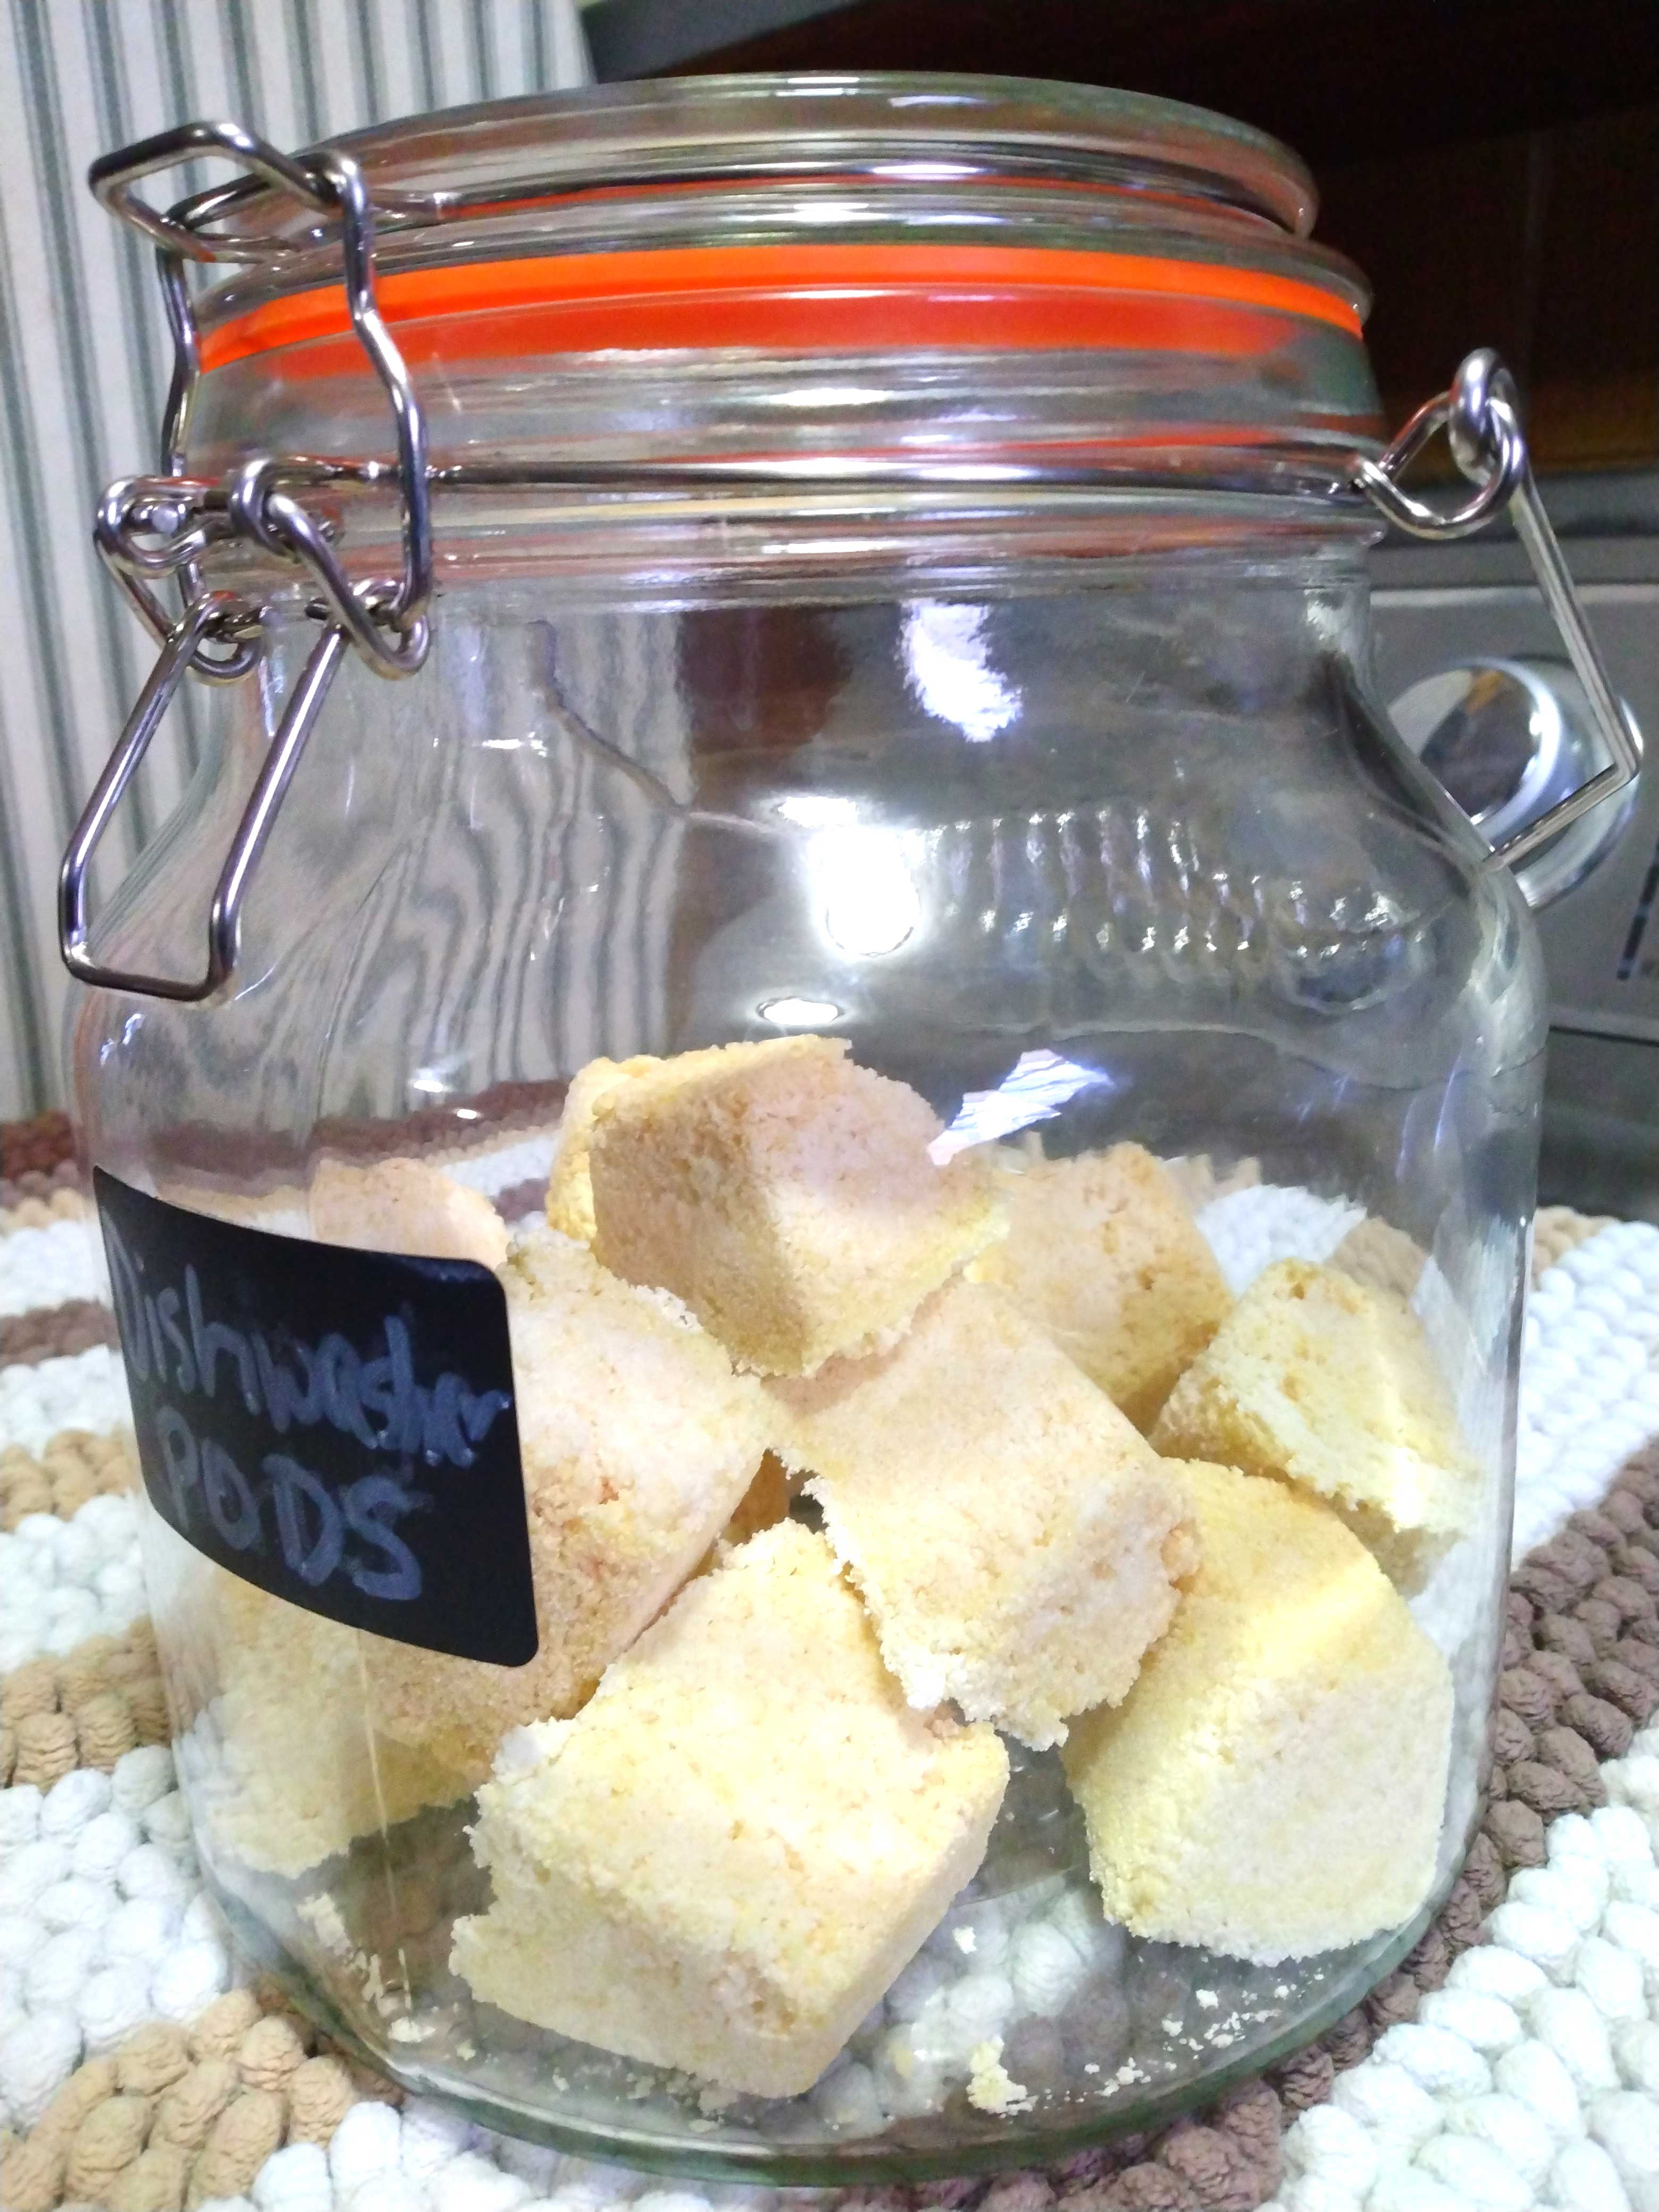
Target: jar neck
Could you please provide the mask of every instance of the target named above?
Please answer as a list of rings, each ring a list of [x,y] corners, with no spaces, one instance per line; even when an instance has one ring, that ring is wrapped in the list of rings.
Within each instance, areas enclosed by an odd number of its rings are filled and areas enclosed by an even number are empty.
[[[902,489],[767,488],[599,491],[517,485],[441,492],[434,504],[439,599],[479,584],[503,592],[556,576],[562,592],[592,605],[833,602],[985,593],[998,597],[1079,588],[1200,592],[1237,582],[1276,580],[1294,588],[1364,586],[1364,551],[1381,533],[1371,509],[1328,484],[1317,489],[1039,489],[1001,487]],[[399,511],[382,493],[356,490],[320,500],[347,571],[358,581],[397,571]],[[209,580],[275,608],[303,606],[309,594],[291,568],[239,547],[212,556]]]
[[[1380,448],[1381,408],[1363,346],[1328,324],[1270,314],[1256,344],[1221,359],[1160,344],[1109,349],[1019,348],[1011,330],[999,346],[875,348],[846,339],[831,352],[681,348],[443,360],[421,351],[419,325],[403,334],[411,380],[426,414],[434,464],[442,471],[556,474],[562,467],[757,462],[830,478],[845,459],[973,467],[988,477],[1030,464],[1136,474],[1144,480],[1267,483],[1275,470],[1345,475],[1355,453]],[[386,396],[354,340],[331,340],[319,361],[291,359],[306,347],[231,362],[202,378],[190,425],[190,472],[214,479],[258,454],[301,453],[351,460],[388,454]]]

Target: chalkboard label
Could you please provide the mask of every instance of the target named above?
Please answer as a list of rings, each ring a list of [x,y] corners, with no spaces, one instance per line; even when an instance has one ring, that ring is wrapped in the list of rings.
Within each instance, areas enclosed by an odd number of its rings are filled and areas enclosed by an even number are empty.
[[[505,1297],[496,1277],[480,1263],[351,1250],[221,1221],[158,1200],[97,1169],[94,1176],[145,1489],[155,1509],[181,1537],[228,1571],[308,1611],[416,1646],[511,1667],[532,1659],[538,1645]]]

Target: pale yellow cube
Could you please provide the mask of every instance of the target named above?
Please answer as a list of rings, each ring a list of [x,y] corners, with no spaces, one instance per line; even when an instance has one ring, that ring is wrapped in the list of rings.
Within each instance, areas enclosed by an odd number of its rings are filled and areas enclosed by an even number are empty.
[[[1182,1469],[1196,1504],[1203,1560],[1167,1634],[1150,1652],[1126,1701],[1076,1720],[1061,1758],[1087,1825],[1091,1869],[1108,1915],[1146,1938],[1195,1945],[1267,1964],[1347,1946],[1407,1921],[1427,1899],[1434,1878],[1449,1767],[1454,1692],[1447,1664],[1364,1547],[1324,1505],[1279,1483],[1191,1463]]]
[[[309,1192],[309,1212],[314,1234],[323,1243],[356,1249],[428,1257],[471,1260],[495,1270],[505,1262],[509,1242],[507,1226],[489,1199],[436,1168],[415,1159],[394,1156],[363,1167],[325,1157],[317,1162]]]
[[[1233,1302],[1226,1282],[1176,1182],[1159,1161],[1139,1145],[1124,1143],[1104,1151],[1000,1170],[996,1187],[1009,1218],[1008,1236],[970,1264],[973,1279],[999,1284],[1140,1430],[1147,1430],[1182,1371],[1203,1349]]]
[[[789,2096],[807,2090],[915,1952],[981,1860],[1006,1783],[1007,1757],[993,1730],[911,1711],[882,1667],[866,1617],[822,1539],[787,1521],[753,1538],[716,1571],[695,1582],[610,1671],[581,1714],[512,1737],[480,1799],[474,1848],[490,1874],[495,1900],[484,1914],[457,1922],[452,1963],[479,1997],[555,2032],[756,2095]]]
[[[642,1054],[619,1063],[601,1056],[586,1064],[570,1081],[564,1102],[545,1200],[545,1216],[550,1229],[590,1246],[596,1233],[589,1158],[596,1103],[601,1095],[616,1085],[663,1066],[662,1060]]]
[[[927,1150],[941,1125],[917,1093],[849,1060],[843,1042],[808,1036],[686,1054],[596,1097],[589,1156],[599,1259],[624,1278],[674,1291],[743,1365],[763,1373],[811,1374],[833,1356],[872,1350],[901,1333],[922,1300],[1004,1230],[982,1162],[968,1158],[935,1167]]]
[[[1289,1259],[1268,1267],[1247,1290],[1206,1350],[1181,1379],[1152,1432],[1156,1448],[1172,1455],[1206,1458],[1292,1483],[1328,1501],[1404,1590],[1419,1589],[1446,1548],[1475,1525],[1481,1496],[1481,1472],[1459,1431],[1455,1410],[1420,1324],[1401,1300],[1331,1268]]]
[[[825,1530],[869,1609],[885,1661],[920,1709],[952,1698],[969,1719],[988,1720],[1036,1747],[1061,1741],[1068,1716],[1127,1692],[1146,1647],[1165,1630],[1177,1601],[1176,1581],[1194,1565],[1189,1512],[1179,1472],[1158,1458],[1120,1412],[998,1288],[957,1281],[928,1302],[897,1347],[872,1359],[835,1363],[812,1380],[768,1385],[780,1412],[777,1449],[787,1462],[813,1470],[805,1487],[822,1506]]]
[[[529,1664],[514,1669],[427,1651],[374,1637],[364,1639],[370,1691],[379,1725],[399,1740],[422,1745],[477,1782],[488,1771],[503,1733],[523,1722],[575,1712],[611,1660],[629,1645],[695,1569],[744,1497],[760,1465],[771,1420],[762,1389],[672,1300],[611,1277],[580,1245],[540,1228],[520,1234],[504,1272],[540,1648]]]
[[[562,1234],[591,1245],[597,1233],[589,1158],[598,1103],[603,1094],[635,1079],[670,1069],[676,1082],[686,1081],[703,1066],[717,1063],[721,1048],[707,1048],[665,1057],[640,1054],[618,1062],[602,1056],[585,1064],[569,1082],[561,1116],[545,1202],[547,1224]]]

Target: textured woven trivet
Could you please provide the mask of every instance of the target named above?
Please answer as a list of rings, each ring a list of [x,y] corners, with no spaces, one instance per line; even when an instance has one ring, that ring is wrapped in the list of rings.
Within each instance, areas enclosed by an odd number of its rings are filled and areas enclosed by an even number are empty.
[[[1522,1375],[1516,1565],[1483,1829],[1437,1926],[1365,2004],[1291,2063],[1153,2138],[1126,2138],[1050,2172],[843,2195],[845,2212],[981,2205],[986,2212],[1470,2212],[1485,2207],[1659,2212],[1659,1231],[1549,1209],[1539,1215]],[[645,2212],[701,2212],[771,2193],[665,2183],[500,2139],[362,2075],[239,1968],[191,1855],[138,1576],[124,1394],[61,1119],[0,1130],[0,2207],[6,2212],[160,2212],[206,2204],[225,2212],[582,2212],[632,2201]],[[1239,1283],[1283,1250],[1332,1257],[1354,1233],[1356,1210],[1213,1176],[1194,1162],[1188,1185],[1230,1278]],[[460,1168],[513,1218],[537,1202],[546,1141],[515,1131],[513,1145]]]

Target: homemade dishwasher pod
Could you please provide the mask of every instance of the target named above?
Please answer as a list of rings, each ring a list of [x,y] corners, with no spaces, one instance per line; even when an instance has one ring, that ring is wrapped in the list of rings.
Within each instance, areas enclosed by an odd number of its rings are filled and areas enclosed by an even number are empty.
[[[149,1499],[146,1567],[198,1851],[245,1943],[381,2067],[501,2125],[650,2166],[787,2182],[1032,2162],[1104,2130],[1144,2127],[1316,2035],[1397,1962],[1454,1879],[1474,1814],[1507,1554],[1516,1364],[1545,1014],[1534,937],[1509,870],[1398,739],[1370,696],[1364,549],[1382,514],[1426,536],[1513,514],[1601,721],[1605,765],[1525,836],[1528,850],[1631,775],[1635,756],[1536,503],[1507,378],[1482,355],[1384,451],[1352,270],[1310,242],[1310,181],[1282,148],[1218,117],[1115,93],[988,80],[878,77],[665,83],[456,111],[287,157],[229,126],[191,126],[95,166],[100,196],[155,244],[179,352],[160,474],[112,487],[97,531],[162,653],[64,862],[74,1093],[97,1188]],[[119,795],[187,673],[210,684],[206,759],[179,811],[89,933],[87,873]],[[1397,481],[1440,427],[1472,489],[1443,517]],[[216,154],[246,173],[161,214],[137,190],[149,173]]]

